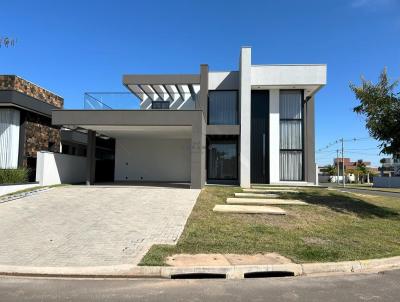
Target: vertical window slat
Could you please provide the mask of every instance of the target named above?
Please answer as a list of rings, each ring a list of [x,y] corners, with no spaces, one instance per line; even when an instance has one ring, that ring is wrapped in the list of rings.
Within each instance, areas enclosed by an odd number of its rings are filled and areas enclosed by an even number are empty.
[[[303,180],[303,127],[302,96],[302,91],[296,90],[292,90],[290,91],[281,91],[280,94],[280,179],[286,181],[299,181]]]
[[[209,91],[208,116],[208,120],[210,125],[234,125],[238,124],[238,110],[237,112],[238,104],[238,96],[237,91]]]

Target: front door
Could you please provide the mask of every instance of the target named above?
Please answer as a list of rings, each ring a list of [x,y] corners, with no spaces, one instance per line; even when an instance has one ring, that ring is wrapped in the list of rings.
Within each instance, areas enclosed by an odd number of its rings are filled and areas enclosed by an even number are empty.
[[[269,157],[268,153],[269,147],[269,90],[253,90],[251,93],[251,183],[269,183]]]

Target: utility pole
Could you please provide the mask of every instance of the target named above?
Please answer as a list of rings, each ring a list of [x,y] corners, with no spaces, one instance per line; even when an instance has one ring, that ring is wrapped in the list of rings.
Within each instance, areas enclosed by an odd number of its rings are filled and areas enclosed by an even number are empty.
[[[342,137],[341,142],[342,159],[343,175],[343,187],[345,187],[345,172],[344,157],[344,140]]]
[[[337,184],[339,187],[339,150],[337,149],[336,151],[337,155],[336,160],[337,176]]]

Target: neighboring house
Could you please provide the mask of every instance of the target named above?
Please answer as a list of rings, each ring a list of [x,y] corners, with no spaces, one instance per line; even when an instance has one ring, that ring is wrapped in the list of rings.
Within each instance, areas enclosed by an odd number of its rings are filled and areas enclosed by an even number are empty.
[[[111,138],[115,142],[114,173],[110,176],[115,181],[190,182],[192,188],[201,188],[206,183],[239,183],[243,187],[249,187],[251,183],[316,183],[314,117],[315,93],[326,84],[326,65],[252,65],[250,47],[242,47],[237,71],[209,71],[208,65],[200,65],[200,74],[148,75],[135,74],[123,76],[123,83],[138,99],[138,105],[129,110],[113,110],[104,102],[92,98],[85,107],[96,110],[53,110],[52,121],[54,125],[87,132],[87,157],[86,178],[88,185],[98,181],[97,176],[108,172],[97,165],[96,136]]]
[[[400,176],[400,158],[394,157],[392,158],[382,158],[380,162],[381,162],[382,165],[381,166],[379,169],[380,172],[382,177],[389,177]]]
[[[59,109],[63,107],[63,98],[24,79],[14,75],[0,75],[0,169],[14,169],[20,167],[29,168],[30,172],[29,177],[32,182],[35,178],[36,160],[36,152],[43,150],[58,152],[60,148],[60,141],[59,126],[55,126],[51,124],[51,111],[54,109]]]

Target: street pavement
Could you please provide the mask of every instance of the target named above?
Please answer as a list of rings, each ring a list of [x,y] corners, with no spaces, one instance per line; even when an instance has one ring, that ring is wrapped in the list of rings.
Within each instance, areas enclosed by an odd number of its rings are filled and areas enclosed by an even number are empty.
[[[338,186],[336,184],[326,183],[320,185],[333,188],[343,192],[350,192],[362,194],[366,195],[370,195],[386,197],[392,197],[399,198],[400,200],[400,193],[392,192],[379,191],[379,188],[375,189],[377,190],[361,189],[353,188]]]
[[[398,302],[400,298],[400,270],[377,273],[311,277],[270,278],[266,279],[228,280],[157,280],[152,279],[140,280],[84,280],[62,279],[50,279],[7,277],[0,277],[0,301],[14,302],[33,301],[169,301],[216,301],[220,302],[249,301],[269,301],[273,302],[282,301],[321,301],[325,302],[336,301],[344,302],[349,301],[373,301]]]

